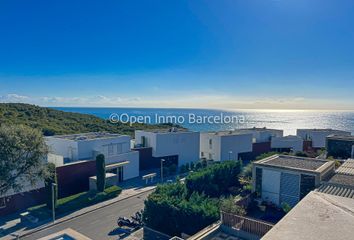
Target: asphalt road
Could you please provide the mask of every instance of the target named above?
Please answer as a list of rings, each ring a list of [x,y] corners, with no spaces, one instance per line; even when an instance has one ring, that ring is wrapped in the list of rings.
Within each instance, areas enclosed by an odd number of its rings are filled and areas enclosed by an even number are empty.
[[[73,219],[48,228],[28,236],[20,238],[26,240],[33,240],[38,239],[65,229],[70,228],[94,240],[119,239],[118,234],[122,232],[116,230],[117,226],[116,222],[118,217],[129,217],[139,210],[143,209],[144,201],[147,197],[152,191],[148,191],[150,192],[143,193],[118,202],[111,205],[94,211]]]

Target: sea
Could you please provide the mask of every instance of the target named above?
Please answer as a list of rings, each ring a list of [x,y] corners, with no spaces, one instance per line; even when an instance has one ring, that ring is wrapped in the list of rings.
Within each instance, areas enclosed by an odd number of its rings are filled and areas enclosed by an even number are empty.
[[[105,108],[71,107],[55,107],[54,109],[65,111],[94,115],[103,119],[109,119],[113,122],[139,122],[149,124],[164,123],[168,122],[180,125],[191,130],[198,131],[211,131],[230,130],[242,128],[261,127],[280,129],[284,130],[284,135],[296,135],[296,129],[303,128],[309,128],[313,129],[328,128],[350,131],[354,135],[354,111],[335,111],[313,110],[228,110],[206,109],[190,109],[174,108],[170,109],[164,108]]]

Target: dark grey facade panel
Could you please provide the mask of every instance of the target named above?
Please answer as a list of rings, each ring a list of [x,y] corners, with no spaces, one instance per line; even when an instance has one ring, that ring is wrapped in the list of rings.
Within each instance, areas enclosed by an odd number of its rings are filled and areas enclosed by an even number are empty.
[[[286,203],[290,205],[291,206],[295,206],[296,204],[299,200],[300,192],[300,188],[299,183],[300,185],[300,179],[299,175],[281,172],[280,193],[280,204]]]

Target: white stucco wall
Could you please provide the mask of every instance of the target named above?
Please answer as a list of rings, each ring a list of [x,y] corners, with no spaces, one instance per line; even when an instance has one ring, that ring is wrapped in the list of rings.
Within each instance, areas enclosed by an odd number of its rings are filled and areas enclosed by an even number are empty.
[[[295,136],[286,136],[284,137],[273,137],[271,141],[271,148],[289,148],[294,149],[292,150],[296,152],[299,151],[303,151],[303,140],[301,137]]]
[[[129,164],[123,166],[123,180],[128,180],[126,179],[134,178],[139,176],[139,152],[137,151],[131,151],[126,153],[113,156],[108,156],[105,158],[106,164],[106,166],[112,164],[127,161],[129,161]]]
[[[235,134],[226,134],[223,132],[218,133],[212,132],[207,133],[201,133],[200,138],[200,146],[201,156],[209,160],[222,161],[231,159],[232,160],[238,160],[238,153],[252,152],[252,140],[253,136],[251,133]],[[212,156],[212,158],[209,157]]]
[[[79,159],[91,159],[93,156],[93,151],[97,151],[105,155],[105,156],[122,154],[130,151],[130,137],[128,136],[123,135],[115,138],[98,139],[83,141],[79,141],[78,144],[78,151]],[[113,152],[111,153],[110,154],[108,150],[110,144],[111,145]],[[118,148],[117,144],[121,144],[121,152],[118,152]]]
[[[339,130],[329,129],[297,129],[297,136],[298,136],[305,140],[312,140],[312,146],[316,148],[324,148],[326,145],[326,137],[332,134],[334,134],[344,136],[351,135],[351,133],[349,132]]]
[[[135,139],[137,144],[142,144],[142,137],[144,136],[146,140],[146,147],[152,147],[152,153],[153,157],[161,157],[174,155],[178,155],[179,165],[186,164],[184,163],[194,162],[199,160],[200,138],[200,132],[182,132],[184,131],[176,132],[159,132],[139,131],[135,131]]]
[[[221,157],[220,140],[221,142],[220,136],[214,135],[216,134],[206,133],[206,132],[200,134],[200,146],[201,158],[206,158],[204,159],[210,160],[221,161]]]
[[[221,160],[228,160],[231,156],[231,160],[237,160],[238,158],[238,154],[241,153],[252,152],[252,147],[253,143],[252,141],[253,135],[251,134],[240,134],[236,135],[229,135],[221,136],[220,148]],[[229,154],[230,150],[233,153]]]
[[[47,137],[46,136],[45,141],[48,146],[51,153],[63,156],[63,158],[68,158],[73,159],[73,161],[79,160],[78,159],[78,142],[73,141],[65,139],[53,137]]]
[[[258,131],[258,134],[256,134],[256,142],[269,142],[271,138],[276,137],[282,137],[283,135],[283,130],[267,129],[266,130]]]
[[[261,129],[257,128],[253,129],[252,128],[248,129],[241,129],[235,130],[236,132],[245,133],[251,133],[253,136],[253,142],[257,143],[262,142],[268,142],[270,141],[272,137],[282,137],[283,135],[283,130],[273,129]]]

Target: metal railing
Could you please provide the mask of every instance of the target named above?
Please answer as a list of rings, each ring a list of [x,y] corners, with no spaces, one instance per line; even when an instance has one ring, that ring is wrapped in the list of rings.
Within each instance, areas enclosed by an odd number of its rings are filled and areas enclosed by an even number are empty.
[[[237,230],[241,230],[261,237],[267,233],[274,225],[270,223],[263,221],[242,216],[231,214],[232,213],[221,212],[221,214],[222,224],[231,228],[235,228]]]

